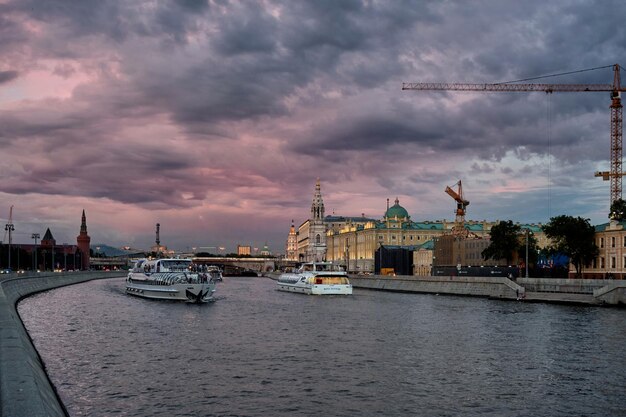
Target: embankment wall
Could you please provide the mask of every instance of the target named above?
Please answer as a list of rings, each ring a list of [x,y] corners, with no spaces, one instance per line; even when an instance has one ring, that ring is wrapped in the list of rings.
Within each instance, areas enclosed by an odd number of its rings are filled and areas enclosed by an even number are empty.
[[[119,273],[109,272],[73,272],[71,273],[40,273],[36,275],[6,275],[0,279],[0,417],[31,417],[66,416],[67,413],[45,371],[45,367],[33,345],[17,312],[16,305],[19,300],[32,294],[60,287],[98,279],[119,277]]]
[[[383,276],[351,276],[350,281],[354,287],[381,290],[408,292],[430,293],[459,295],[480,296],[507,299],[516,299],[524,293],[524,288],[507,278],[503,277],[437,277],[397,276],[393,277]]]
[[[474,296],[482,296],[503,299],[513,299],[522,298],[529,301],[594,305],[613,305],[626,306],[626,281],[610,280],[556,279],[544,278],[518,278],[515,282],[507,278],[501,277],[484,277],[434,276],[430,277],[400,276],[393,277],[385,276],[351,276],[350,281],[355,288],[362,288],[378,290]]]

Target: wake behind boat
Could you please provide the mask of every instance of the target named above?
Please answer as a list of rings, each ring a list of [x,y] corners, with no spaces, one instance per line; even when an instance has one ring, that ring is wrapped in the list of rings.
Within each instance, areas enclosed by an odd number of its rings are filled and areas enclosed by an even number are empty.
[[[211,300],[215,291],[216,281],[221,280],[221,272],[219,268],[193,264],[191,259],[157,259],[149,260],[143,259],[136,262],[133,268],[129,273],[126,282],[126,293],[146,298],[166,300],[175,300],[196,303],[203,303]]]
[[[317,295],[335,294],[344,295],[348,295],[352,294],[352,286],[349,281],[347,273],[336,265],[329,262],[314,262],[310,263],[304,263],[296,273],[285,273],[281,275],[277,281],[277,289],[283,291]]]

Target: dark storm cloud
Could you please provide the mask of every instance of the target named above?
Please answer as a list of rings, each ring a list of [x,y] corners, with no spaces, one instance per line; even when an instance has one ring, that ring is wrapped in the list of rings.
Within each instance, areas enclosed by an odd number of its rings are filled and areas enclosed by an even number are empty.
[[[36,193],[108,199],[143,208],[192,207],[214,200],[248,215],[258,207],[276,217],[308,209],[309,198],[284,198],[312,192],[315,177],[323,172],[323,181],[352,185],[375,184],[390,192],[421,196],[466,174],[489,187],[496,177],[503,182],[518,175],[551,175],[558,187],[577,187],[583,181],[572,167],[583,164],[587,170],[608,161],[609,125],[608,94],[580,93],[546,95],[542,93],[492,94],[400,91],[401,82],[501,82],[619,63],[626,54],[626,34],[620,13],[621,2],[567,1],[393,1],[158,1],[154,2],[23,0],[0,4],[0,98],[8,101],[0,117],[0,142],[13,157],[3,165],[2,192],[21,194]],[[610,83],[613,75],[610,68],[535,82]],[[562,171],[545,174],[541,166],[548,154]],[[514,158],[519,166],[504,166]],[[39,86],[54,86],[40,93]]]
[[[0,84],[8,82],[18,77],[19,73],[16,71],[8,70],[10,71],[0,71]]]

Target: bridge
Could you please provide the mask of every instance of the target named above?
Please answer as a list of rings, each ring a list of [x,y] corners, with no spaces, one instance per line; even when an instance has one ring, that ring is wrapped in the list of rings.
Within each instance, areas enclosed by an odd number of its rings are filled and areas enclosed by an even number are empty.
[[[251,272],[259,273],[266,272],[273,272],[276,268],[276,258],[254,257],[247,258],[227,257],[196,257],[192,257],[193,262],[198,264],[215,265],[220,266],[224,272],[224,275],[241,275],[242,273]]]
[[[190,256],[194,263],[198,264],[215,265],[221,267],[225,275],[240,275],[252,272],[259,273],[268,272],[272,272],[285,266],[294,266],[296,262],[283,261],[275,258],[257,257],[246,257],[242,258],[236,257],[204,257]],[[103,270],[107,269],[111,270],[122,269],[126,269],[132,266],[133,262],[142,256],[131,256],[125,255],[117,257],[94,257],[90,258],[90,264],[93,269]]]

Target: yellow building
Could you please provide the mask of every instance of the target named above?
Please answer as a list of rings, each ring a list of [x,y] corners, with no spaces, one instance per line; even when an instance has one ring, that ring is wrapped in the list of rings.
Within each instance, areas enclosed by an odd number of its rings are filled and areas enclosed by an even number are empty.
[[[582,268],[583,278],[602,279],[608,278],[621,279],[626,278],[626,221],[619,222],[614,220],[608,223],[596,226],[595,242],[599,250],[599,256],[589,265]],[[570,276],[575,275],[575,268],[570,265]]]
[[[237,245],[237,255],[242,256],[251,255],[251,246],[247,245]]]
[[[394,205],[388,208],[382,220],[370,220],[363,222],[348,221],[340,228],[328,228],[326,239],[327,251],[326,256],[327,260],[344,264],[350,272],[357,273],[361,272],[374,273],[374,256],[380,245],[391,246],[410,247],[421,246],[435,238],[450,234],[455,222],[441,221],[430,221],[418,222],[412,221],[406,209],[399,204],[400,199],[396,198]],[[432,268],[432,257],[429,263],[427,258],[432,251],[425,247],[421,250],[414,251],[414,273],[421,274],[429,274],[425,270]],[[499,222],[475,221],[467,221],[464,226],[472,235],[477,237],[488,238],[491,227]],[[547,241],[540,225],[533,224],[529,225],[520,224],[520,228],[532,230],[538,242],[538,247],[546,247]],[[472,259],[470,264],[479,265],[487,265],[488,263],[481,262],[477,254],[480,249],[476,243],[476,248],[470,248],[465,251]],[[419,257],[416,263],[415,255]]]

